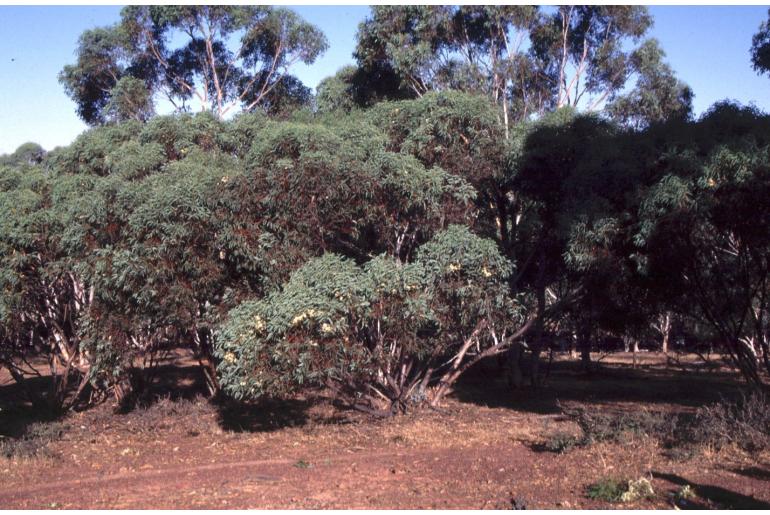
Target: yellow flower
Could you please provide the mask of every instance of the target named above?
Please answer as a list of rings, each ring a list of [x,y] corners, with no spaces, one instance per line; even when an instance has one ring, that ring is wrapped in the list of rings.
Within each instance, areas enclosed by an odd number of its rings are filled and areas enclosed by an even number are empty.
[[[447,267],[447,271],[450,272],[455,272],[460,270],[461,269],[461,265],[453,263]]]
[[[230,352],[227,352],[224,357],[224,360],[229,363],[233,363],[236,361],[236,357],[234,353]]]
[[[325,335],[327,335],[333,333],[333,328],[331,324],[324,322],[321,327],[321,332]]]
[[[323,313],[312,308],[294,317],[291,322],[291,325],[295,325],[303,321],[308,318],[312,318],[320,316]]]
[[[492,276],[492,272],[489,271],[485,265],[482,269],[482,275],[485,277],[490,277]]]
[[[263,320],[258,314],[254,319],[254,326],[257,331],[261,331],[265,328],[265,324]]]

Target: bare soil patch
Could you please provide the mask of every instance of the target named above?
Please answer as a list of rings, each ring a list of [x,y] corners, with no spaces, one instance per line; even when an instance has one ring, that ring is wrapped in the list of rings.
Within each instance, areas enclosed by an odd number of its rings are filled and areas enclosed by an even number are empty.
[[[9,508],[510,508],[514,501],[529,508],[672,508],[675,493],[688,485],[695,493],[681,507],[770,508],[770,456],[765,453],[702,449],[691,455],[676,455],[651,438],[637,437],[621,443],[603,442],[553,453],[537,446],[556,434],[574,434],[580,429],[561,410],[581,407],[595,413],[646,410],[679,414],[738,391],[737,379],[725,369],[700,374],[665,366],[661,357],[648,356],[633,369],[624,355],[607,358],[593,377],[583,377],[571,362],[555,360],[545,387],[511,392],[493,363],[488,363],[464,380],[440,412],[421,412],[381,421],[337,408],[317,398],[307,397],[249,407],[218,406],[192,394],[197,380],[194,366],[177,370],[176,381],[190,381],[191,390],[175,399],[165,398],[126,414],[115,414],[107,403],[82,413],[71,413],[61,420],[57,436],[43,443],[45,451],[32,456],[0,457],[0,507]],[[628,479],[650,478],[656,495],[623,505],[588,498],[586,488],[605,478]],[[0,412],[0,427],[8,428],[14,413],[7,408]]]

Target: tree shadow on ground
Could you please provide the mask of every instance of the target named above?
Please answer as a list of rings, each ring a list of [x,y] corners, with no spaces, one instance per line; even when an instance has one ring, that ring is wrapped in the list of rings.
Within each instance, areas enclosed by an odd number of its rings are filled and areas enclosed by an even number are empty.
[[[110,397],[100,404],[89,406],[90,419],[107,425],[114,415],[126,416],[125,421],[138,430],[147,431],[166,428],[181,416],[195,433],[212,420],[223,430],[234,432],[273,432],[284,428],[331,424],[342,424],[350,421],[353,414],[343,406],[332,406],[327,400],[312,394],[301,397],[281,399],[270,399],[255,403],[234,401],[223,396],[215,399],[210,397],[202,367],[187,353],[178,353],[149,369],[134,367],[130,373],[134,389],[129,398],[116,405],[114,398]],[[19,439],[25,437],[30,427],[39,422],[52,422],[65,416],[65,412],[54,413],[40,407],[33,406],[25,394],[25,389],[35,393],[45,392],[50,384],[50,377],[32,377],[25,379],[23,386],[13,382],[0,386],[0,437]],[[200,427],[193,419],[199,419]]]
[[[46,422],[54,420],[60,417],[62,413],[55,410],[43,404],[34,405],[27,396],[26,391],[35,392],[41,399],[45,400],[45,393],[49,389],[50,383],[47,377],[31,377],[24,380],[23,386],[15,382],[0,386],[0,436],[5,437],[19,438],[25,434],[29,426],[39,422]]]
[[[319,400],[315,398],[307,399],[271,399],[256,403],[245,403],[229,400],[225,400],[218,403],[218,423],[223,430],[234,432],[271,432],[286,428],[297,427],[319,424],[345,423],[347,419],[342,415],[322,416],[311,414],[312,408],[319,404]]]
[[[758,467],[746,467],[744,468],[739,468],[731,469],[732,472],[748,477],[752,478],[766,481],[770,481],[770,470],[763,469]]]
[[[712,508],[725,509],[770,509],[770,503],[736,492],[718,486],[697,484],[686,480],[680,476],[673,474],[653,471],[652,474],[654,478],[665,480],[676,485],[682,486],[689,485],[704,502],[692,501],[688,501],[682,506],[691,509],[708,509]]]
[[[648,366],[636,368],[622,364],[599,364],[591,374],[584,373],[578,361],[558,361],[551,364],[543,385],[536,387],[529,386],[529,379],[525,377],[525,386],[515,389],[508,385],[504,370],[494,359],[478,364],[461,378],[456,385],[454,396],[460,401],[495,408],[507,408],[518,411],[542,414],[553,414],[560,413],[559,403],[574,401],[591,404],[604,404],[613,402],[674,405],[686,408],[695,408],[727,398],[738,397],[741,391],[741,385],[732,374],[715,372],[708,375],[698,375],[673,369]]]
[[[292,427],[300,427],[310,424],[321,424],[345,422],[345,417],[341,415],[326,417],[310,414],[314,407],[321,403],[321,399],[311,396],[304,398],[269,399],[258,402],[240,402],[223,396],[213,399],[209,397],[202,368],[196,364],[182,366],[172,363],[156,367],[133,408],[150,409],[156,402],[168,400],[175,402],[196,400],[198,402],[208,399],[216,413],[216,422],[222,430],[233,432],[270,432]]]

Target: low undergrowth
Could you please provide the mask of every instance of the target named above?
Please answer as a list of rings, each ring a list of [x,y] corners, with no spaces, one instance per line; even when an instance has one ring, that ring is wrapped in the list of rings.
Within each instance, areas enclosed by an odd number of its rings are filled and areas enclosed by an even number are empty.
[[[725,399],[699,408],[693,415],[664,413],[648,411],[614,413],[590,412],[582,408],[572,410],[562,409],[580,428],[581,434],[577,436],[566,433],[557,433],[549,437],[540,447],[551,452],[566,452],[575,447],[586,446],[600,442],[608,442],[626,444],[645,438],[653,438],[680,457],[692,456],[698,447],[717,449],[732,447],[748,452],[754,452],[770,449],[770,399],[762,393],[755,392],[741,395],[737,400]]]
[[[751,394],[744,394],[735,401],[723,401],[710,405],[705,406],[698,410],[689,429],[689,435],[692,441],[718,449],[731,446],[739,448],[747,452],[754,452],[770,449],[770,398],[765,394],[756,392]]]
[[[50,450],[49,445],[50,444],[61,439],[66,430],[66,424],[59,421],[48,421],[46,422],[36,422],[29,425],[23,435],[17,438],[0,436],[0,457],[11,459],[53,458],[57,455]]]

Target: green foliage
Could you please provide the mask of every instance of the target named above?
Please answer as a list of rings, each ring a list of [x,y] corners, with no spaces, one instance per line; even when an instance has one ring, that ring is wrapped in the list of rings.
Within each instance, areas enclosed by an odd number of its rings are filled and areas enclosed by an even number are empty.
[[[7,166],[14,167],[24,165],[33,165],[41,163],[46,156],[46,152],[38,143],[29,142],[21,145],[11,154],[5,154],[0,156],[0,166]]]
[[[460,92],[430,93],[418,100],[378,104],[368,114],[376,125],[387,131],[392,149],[413,155],[427,166],[438,165],[456,175],[462,176],[477,187],[485,180],[501,172],[504,148],[503,128],[499,123],[494,108],[485,98]]]
[[[650,39],[631,54],[631,62],[638,76],[636,87],[628,94],[620,96],[607,107],[610,116],[637,129],[642,128],[651,123],[660,123],[670,119],[687,118],[691,115],[693,92],[689,87],[677,79],[669,65],[663,62],[666,53],[659,47],[657,40]]]
[[[144,70],[144,61],[140,58],[135,61],[124,57],[124,50],[128,45],[127,34],[118,26],[89,29],[80,36],[76,52],[77,64],[65,66],[58,76],[68,96],[76,101],[78,114],[87,124],[103,124],[107,118],[107,107],[110,103],[112,91],[131,69]],[[135,106],[138,110],[129,110],[129,119],[148,109],[147,103]],[[140,84],[123,82],[121,89],[125,92],[130,83],[133,90]],[[152,84],[152,77],[148,75],[147,80]]]
[[[753,68],[760,74],[770,73],[770,9],[768,12],[768,20],[762,22],[757,32],[752,39],[751,56]]]
[[[692,92],[674,77],[672,70],[662,60],[663,54],[654,39],[638,44],[653,23],[645,6],[565,6],[545,12],[533,6],[377,6],[359,28],[356,56],[359,74],[375,76],[394,75],[400,80],[400,86],[419,97],[431,91],[457,90],[484,95],[497,106],[496,112],[507,132],[515,121],[524,121],[560,107],[597,109],[610,105],[612,114],[626,123],[638,126],[689,113]],[[338,98],[348,98],[355,82],[348,73],[347,77],[337,76],[328,85],[349,94],[336,94]],[[638,81],[632,92],[614,101],[635,75]]]
[[[626,489],[627,483],[626,481],[613,478],[606,478],[588,486],[586,493],[587,497],[594,500],[599,500],[612,503],[619,502]]]
[[[311,64],[327,47],[326,39],[319,30],[288,9],[256,6],[128,6],[121,11],[121,22],[113,26],[88,30],[81,35],[76,53],[77,64],[65,66],[59,77],[67,94],[77,103],[79,116],[90,126],[129,119],[146,120],[153,112],[154,98],[162,91],[180,112],[187,110],[187,103],[194,99],[220,117],[233,109],[253,110],[258,107],[271,114],[280,114],[310,102],[310,91],[288,72],[295,63]],[[233,52],[228,45],[239,48]],[[173,48],[172,41],[180,45]]]
[[[489,302],[456,323],[471,324],[505,303],[504,282],[508,272],[491,242],[478,247],[471,235],[450,227],[445,238],[423,245],[453,223],[465,223],[473,215],[475,190],[464,178],[392,147],[390,139],[365,114],[279,122],[254,114],[243,114],[228,123],[203,114],[156,117],[143,124],[132,121],[91,129],[32,168],[14,167],[2,175],[4,202],[16,217],[3,220],[4,276],[9,294],[3,297],[3,361],[8,364],[52,348],[51,360],[77,363],[81,385],[114,390],[120,398],[131,389],[130,365],[168,346],[188,346],[204,359],[211,359],[213,336],[226,312],[250,298],[272,307],[275,336],[289,332],[288,320],[276,318],[281,290],[313,292],[309,297],[294,293],[307,311],[333,304],[329,292],[310,290],[302,277],[322,272],[310,265],[335,253],[356,271],[352,280],[377,280],[389,287],[381,291],[371,286],[356,294],[367,302],[380,299],[379,327],[390,325],[399,345],[412,345],[397,335],[411,335],[452,322],[459,302],[478,302],[489,293]],[[351,343],[322,352],[309,348],[300,351],[305,364],[292,370],[293,377],[317,383],[337,370],[372,378],[361,352],[386,360],[384,352],[372,352],[374,336],[366,336],[369,348],[361,345],[360,327],[346,319],[348,306],[341,306],[332,320],[339,331],[350,333]],[[447,265],[440,254],[475,249],[486,261],[466,261],[464,267],[480,266],[495,276],[496,287],[483,295],[474,287],[489,280],[487,276],[453,274],[451,281],[472,281],[457,294],[437,286],[450,279],[437,275],[426,278],[414,258],[420,247],[436,272]],[[275,395],[298,387],[280,375],[300,359],[292,346],[285,357],[272,339],[264,352],[275,352],[275,370],[267,369],[265,383]],[[60,315],[68,320],[62,336],[70,343],[65,355],[48,343]],[[445,327],[434,361],[461,337],[459,328]],[[35,313],[50,302],[51,281],[58,285],[56,317],[40,319]],[[417,292],[430,291],[450,304],[429,306]],[[370,332],[374,319],[366,313],[357,315]],[[421,360],[427,347],[416,346],[413,354]],[[409,324],[399,325],[406,311],[412,313]]]
[[[352,66],[346,66],[339,70],[335,75],[325,78],[318,84],[316,98],[317,109],[319,113],[345,112],[349,112],[356,108],[357,105],[351,83],[356,72],[356,68]]]
[[[591,499],[614,503],[622,502],[623,503],[633,502],[642,499],[654,498],[655,494],[649,479],[641,478],[637,480],[620,480],[613,478],[606,478],[589,486],[586,491],[586,495]]]
[[[225,390],[237,398],[254,398],[288,393],[307,384],[330,386],[352,405],[373,410],[385,399],[384,410],[404,409],[418,385],[432,382],[440,359],[455,355],[460,363],[465,356],[464,341],[484,323],[491,329],[509,322],[514,309],[506,293],[505,283],[511,265],[500,255],[493,242],[473,236],[465,227],[452,226],[421,247],[414,263],[402,264],[387,256],[377,257],[361,267],[339,256],[327,254],[312,260],[295,272],[282,288],[261,301],[248,301],[232,311],[217,338],[217,355],[220,359],[219,371]],[[489,338],[478,338],[484,347],[494,345]],[[402,376],[402,364],[409,372]],[[381,398],[372,397],[371,391],[376,392]]]
[[[691,128],[690,142],[674,148],[658,163],[661,179],[650,187],[640,207],[637,243],[643,250],[645,273],[658,279],[657,286],[673,299],[677,310],[706,321],[714,333],[724,342],[734,362],[752,383],[762,382],[757,373],[758,355],[767,355],[766,310],[768,262],[770,258],[770,231],[766,218],[755,214],[766,210],[770,181],[770,150],[766,137],[768,117],[727,105],[717,107]]]

